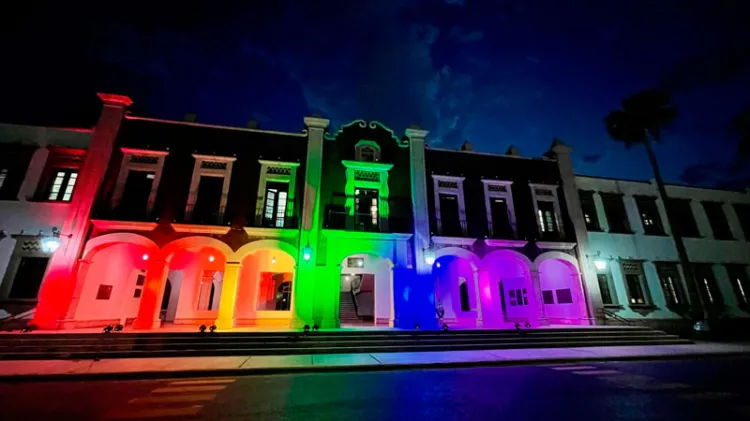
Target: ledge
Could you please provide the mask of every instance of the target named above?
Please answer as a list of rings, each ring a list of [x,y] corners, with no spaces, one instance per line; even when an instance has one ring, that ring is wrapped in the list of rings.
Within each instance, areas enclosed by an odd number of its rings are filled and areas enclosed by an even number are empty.
[[[460,237],[438,236],[432,236],[432,240],[434,244],[451,245],[459,245],[470,246],[476,243],[477,239],[469,237]]]
[[[297,234],[298,230],[297,229],[283,228],[276,228],[254,227],[243,227],[244,231],[250,236],[257,237],[284,238],[288,238],[293,237]]]
[[[485,239],[484,241],[487,246],[497,247],[516,248],[521,248],[525,246],[528,242],[525,240],[500,239]]]
[[[222,235],[228,233],[231,228],[230,226],[203,225],[191,224],[186,224],[170,223],[171,227],[177,232],[182,233],[211,234]]]
[[[94,219],[90,221],[97,229],[106,230],[117,230],[140,231],[153,231],[159,225],[155,222],[124,221],[114,220],[100,220]]]
[[[399,233],[385,233],[375,232],[353,231],[339,230],[323,229],[322,232],[326,237],[331,238],[356,239],[383,240],[407,240],[411,238],[413,234]]]
[[[536,243],[537,247],[544,249],[554,249],[571,250],[576,246],[576,242],[562,242],[544,241],[540,241]]]

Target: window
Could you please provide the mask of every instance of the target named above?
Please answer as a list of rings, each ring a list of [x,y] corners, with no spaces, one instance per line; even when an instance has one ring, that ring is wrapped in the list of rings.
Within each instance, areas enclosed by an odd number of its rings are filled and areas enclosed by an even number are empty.
[[[690,200],[682,199],[669,199],[668,202],[667,211],[671,226],[675,234],[684,237],[699,237],[699,232],[690,204]]]
[[[466,215],[465,210],[463,185],[464,177],[458,177],[438,175],[433,175],[435,209],[438,235],[456,237],[462,237],[466,235]]]
[[[457,237],[463,236],[465,232],[462,222],[460,219],[459,208],[460,208],[458,196],[450,194],[439,194],[439,202],[441,217],[438,221],[441,235]]]
[[[512,181],[486,180],[482,179],[483,184],[488,225],[488,233],[490,238],[515,238],[515,216],[513,207],[513,198],[511,189],[512,185]]]
[[[380,151],[379,147],[375,142],[369,141],[360,141],[355,147],[355,160],[359,161],[368,162],[376,162],[380,161]]]
[[[287,191],[288,187],[288,183],[278,183],[268,182],[266,185],[263,221],[263,226],[268,227],[283,228],[285,225],[285,220],[287,207],[288,193]]]
[[[186,221],[197,224],[224,225],[224,213],[227,203],[233,165],[237,158],[208,155],[192,154],[195,160],[186,208]]]
[[[12,299],[36,299],[47,268],[49,258],[45,257],[23,256],[20,261],[15,274],[8,297]]]
[[[667,307],[685,306],[688,304],[684,292],[682,280],[676,263],[657,263],[656,266],[657,273],[660,281],[661,287],[665,297]]]
[[[47,198],[49,201],[61,201],[68,202],[71,200],[73,191],[77,180],[78,172],[74,170],[69,170],[57,170],[52,181]]]
[[[614,233],[619,233],[628,234],[632,232],[626,210],[624,205],[623,196],[619,194],[605,193],[601,193],[602,200],[606,217],[609,225],[609,232]]]
[[[377,190],[369,189],[356,189],[354,202],[355,210],[355,220],[354,220],[356,229],[362,231],[378,231],[379,223],[379,214],[378,205],[379,193]]]
[[[465,281],[460,284],[459,289],[460,295],[461,311],[471,311],[470,305],[468,289],[467,283]]]
[[[96,300],[109,300],[111,296],[113,286],[111,285],[107,285],[101,284],[98,289],[97,291]]]
[[[716,202],[703,202],[702,204],[707,216],[714,238],[720,240],[733,240],[734,238],[732,234],[725,214],[722,208],[722,203]]]
[[[7,168],[3,168],[1,169],[0,170],[0,189],[2,189],[3,184],[4,184],[8,174],[8,170]]]
[[[542,291],[543,303],[546,304],[554,304],[554,292],[551,290],[544,290]]]
[[[596,262],[597,279],[602,299],[603,305],[614,305],[618,304],[616,293],[616,291],[611,273],[610,265],[605,261]]]
[[[639,215],[646,235],[663,235],[664,231],[655,198],[649,197],[641,197],[643,196],[635,198]]]
[[[734,204],[733,206],[738,218],[743,231],[744,235],[746,241],[750,241],[750,204]]]
[[[579,191],[580,200],[586,227],[588,231],[601,231],[601,229],[598,218],[594,199],[593,192],[589,191]]]
[[[134,298],[140,298],[142,293],[142,289],[140,288],[136,288],[134,291],[133,299]]]
[[[557,233],[558,229],[556,219],[554,205],[552,202],[544,201],[539,201],[537,214],[538,212],[539,225],[540,229],[543,234],[548,234]]]
[[[720,309],[724,307],[723,298],[719,290],[713,271],[711,264],[694,264],[694,275],[697,281],[703,303],[707,308]]]
[[[142,273],[138,275],[136,282],[136,286],[143,286],[145,283],[146,277],[145,273]]]
[[[747,307],[750,303],[750,279],[748,278],[747,267],[748,266],[735,264],[728,264],[726,267],[729,277],[739,305]]]
[[[571,290],[568,288],[564,288],[566,289],[560,289],[556,290],[557,302],[557,304],[572,304],[573,302]]]
[[[622,270],[629,298],[629,303],[632,305],[643,305],[648,304],[647,289],[646,281],[641,262],[633,261],[623,261],[621,264]]]
[[[518,289],[511,289],[508,291],[509,299],[509,306],[523,306],[528,305],[527,289],[523,288]]]
[[[363,268],[364,266],[364,258],[358,257],[349,257],[351,258],[347,258],[347,268]]]

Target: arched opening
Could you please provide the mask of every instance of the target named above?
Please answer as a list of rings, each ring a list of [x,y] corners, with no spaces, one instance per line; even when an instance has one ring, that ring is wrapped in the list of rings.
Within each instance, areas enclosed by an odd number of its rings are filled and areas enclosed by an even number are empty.
[[[79,326],[94,327],[110,324],[131,324],[138,314],[138,309],[146,278],[146,261],[156,248],[147,245],[127,242],[114,242],[97,245],[87,249],[84,254],[85,260],[79,273],[80,279],[76,279],[79,284],[78,300],[72,312],[72,316]]]
[[[239,326],[253,326],[290,327],[292,318],[294,281],[296,268],[294,257],[285,251],[278,248],[265,248],[255,249],[241,257],[241,268],[237,293],[235,312],[235,323]]]
[[[392,267],[389,259],[371,254],[355,254],[347,257],[342,261],[341,267],[339,309],[339,318],[341,326],[360,325],[376,325],[393,326]]]
[[[582,291],[579,273],[571,263],[562,259],[550,258],[542,261],[539,265],[540,285],[543,303],[546,316],[552,324],[578,324],[586,316],[585,309],[585,302]]]
[[[476,327],[479,313],[477,298],[477,276],[475,263],[466,258],[450,255],[445,255],[438,258],[433,265],[432,273],[435,279],[435,303],[437,316],[444,323],[451,325],[457,325],[461,327]]]
[[[482,260],[480,275],[480,291],[485,325],[501,325],[507,323],[511,324],[528,322],[535,325],[538,321],[538,301],[535,295],[530,275],[530,261],[524,256],[514,251],[508,250],[499,250],[489,254]]]
[[[160,318],[163,322],[178,325],[190,325],[213,324],[217,316],[221,297],[226,259],[224,251],[216,247],[199,244],[190,244],[183,248],[178,248],[166,256],[168,263],[168,268],[166,285],[162,296]]]

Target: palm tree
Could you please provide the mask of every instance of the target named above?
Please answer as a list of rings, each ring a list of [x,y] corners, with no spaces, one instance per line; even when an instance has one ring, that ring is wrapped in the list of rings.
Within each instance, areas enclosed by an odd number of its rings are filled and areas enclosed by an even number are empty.
[[[652,142],[662,142],[662,130],[673,123],[677,116],[677,109],[672,105],[671,98],[668,92],[655,89],[650,89],[635,94],[622,101],[622,109],[610,112],[604,120],[607,132],[614,140],[624,142],[627,149],[634,145],[643,145],[646,149],[656,182],[660,197],[666,208],[669,216],[668,197],[657,159],[653,151]],[[673,227],[672,234],[678,254],[686,278],[691,304],[691,314],[695,320],[705,320],[705,310],[699,292],[699,287],[693,274],[682,237]]]

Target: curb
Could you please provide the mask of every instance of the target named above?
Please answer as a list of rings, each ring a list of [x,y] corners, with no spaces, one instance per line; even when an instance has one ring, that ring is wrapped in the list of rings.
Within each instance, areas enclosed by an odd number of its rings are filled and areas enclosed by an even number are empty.
[[[27,382],[68,381],[101,380],[142,380],[199,377],[257,376],[266,375],[330,373],[345,372],[370,372],[410,370],[425,370],[463,368],[525,366],[589,362],[650,361],[660,361],[702,359],[718,359],[742,357],[746,357],[750,354],[743,352],[724,352],[722,353],[686,354],[643,356],[590,357],[571,357],[528,360],[463,361],[399,364],[355,365],[330,365],[291,367],[280,367],[245,369],[238,368],[172,371],[113,372],[99,373],[44,374],[0,375],[0,383]]]

